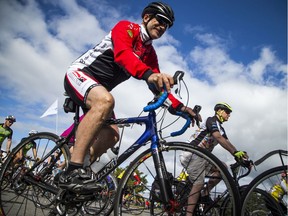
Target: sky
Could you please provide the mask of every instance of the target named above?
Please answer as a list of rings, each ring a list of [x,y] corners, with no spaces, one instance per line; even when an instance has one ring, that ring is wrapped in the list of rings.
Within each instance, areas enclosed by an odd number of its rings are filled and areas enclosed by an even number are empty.
[[[160,39],[153,42],[157,53],[161,71],[173,75],[175,71],[180,70],[185,72],[184,78],[190,94],[182,90],[182,101],[192,107],[196,104],[202,105],[201,115],[203,119],[214,114],[213,107],[217,102],[226,102],[232,106],[233,111],[229,120],[223,124],[229,139],[238,149],[247,151],[251,159],[255,160],[273,149],[287,149],[287,0],[244,0],[240,1],[222,0],[189,0],[177,1],[167,0],[174,10],[176,20],[173,26]],[[13,147],[32,130],[55,132],[59,134],[73,122],[73,115],[64,113],[62,106],[65,98],[63,84],[64,75],[71,62],[88,49],[96,46],[117,22],[123,19],[141,23],[141,10],[151,1],[120,0],[64,0],[60,1],[38,0],[0,0],[0,123],[9,115],[14,115],[18,121],[12,126],[13,132]],[[114,89],[112,93],[116,101],[115,112],[118,117],[138,116],[147,102],[153,98],[144,82],[132,78]],[[227,163],[234,160],[230,154],[218,146],[214,153]],[[58,98],[58,114],[39,118]],[[135,140],[136,127],[126,131],[129,135],[122,140],[128,143]],[[166,129],[167,134],[180,128],[184,123],[180,120]],[[191,127],[177,140],[186,141],[196,128]],[[174,116],[167,116],[168,122],[174,120]],[[3,147],[7,145],[5,140]]]

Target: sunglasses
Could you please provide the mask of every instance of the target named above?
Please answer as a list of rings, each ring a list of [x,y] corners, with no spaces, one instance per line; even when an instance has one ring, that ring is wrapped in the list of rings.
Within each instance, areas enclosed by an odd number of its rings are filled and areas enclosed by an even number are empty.
[[[157,14],[156,13],[155,17],[157,21],[160,25],[165,27],[166,29],[170,26],[170,22],[169,22],[165,19],[159,15]]]
[[[226,110],[224,110],[226,114],[230,114],[231,112],[232,111]]]
[[[12,124],[15,122],[12,120],[8,120],[9,123]]]

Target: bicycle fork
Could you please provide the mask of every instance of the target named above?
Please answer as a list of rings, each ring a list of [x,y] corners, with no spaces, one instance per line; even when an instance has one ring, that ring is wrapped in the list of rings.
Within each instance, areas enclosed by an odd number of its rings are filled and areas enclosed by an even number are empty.
[[[174,202],[174,198],[170,181],[169,180],[169,175],[165,164],[164,159],[162,152],[163,151],[159,151],[159,146],[156,144],[152,144],[152,155],[154,162],[156,171],[156,175],[158,176],[159,185],[161,193],[161,196],[163,200],[163,202],[168,208],[172,208],[173,202]]]

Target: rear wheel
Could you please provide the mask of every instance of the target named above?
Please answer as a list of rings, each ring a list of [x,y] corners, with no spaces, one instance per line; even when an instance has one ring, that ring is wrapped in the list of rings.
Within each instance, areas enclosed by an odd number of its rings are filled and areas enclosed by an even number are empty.
[[[26,139],[15,147],[3,165],[0,174],[0,189],[1,187],[0,203],[2,214],[0,215],[13,215],[17,216],[28,215],[48,215],[51,210],[55,208],[54,203],[58,189],[54,182],[54,178],[56,174],[66,168],[68,164],[69,151],[67,146],[65,144],[63,147],[59,148],[56,143],[59,139],[57,135],[50,133],[42,132],[44,133],[38,133]],[[22,153],[21,152],[31,144],[37,145],[36,146],[38,160],[34,160],[32,149],[28,150],[26,155],[21,158]],[[59,151],[59,160],[52,161],[48,164],[50,160],[49,158],[55,151]]]

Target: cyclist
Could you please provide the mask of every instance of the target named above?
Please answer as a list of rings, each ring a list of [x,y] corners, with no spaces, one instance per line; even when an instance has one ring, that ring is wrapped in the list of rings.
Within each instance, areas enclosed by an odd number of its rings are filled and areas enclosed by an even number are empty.
[[[241,151],[237,151],[236,147],[229,141],[226,134],[222,124],[229,119],[232,109],[227,103],[217,103],[214,108],[215,114],[214,116],[208,118],[201,124],[199,129],[192,135],[189,141],[192,145],[197,145],[211,152],[216,145],[219,144],[234,156],[236,160],[248,159],[246,152]],[[220,177],[219,171],[215,168],[210,166],[210,167],[205,164],[205,160],[190,153],[186,152],[180,155],[180,161],[181,163],[187,171],[189,179],[193,184],[188,199],[188,204],[186,212],[186,215],[193,215],[194,210],[197,202],[200,196],[200,192],[204,185],[205,176],[208,174],[211,176]],[[210,197],[209,198],[209,193],[214,186],[220,182],[220,178],[210,178],[207,187],[201,196],[202,202],[208,203],[212,201]]]
[[[146,81],[151,91],[157,96],[162,90],[164,85],[169,93],[174,82],[171,76],[160,72],[156,53],[152,45],[152,41],[161,37],[174,23],[174,13],[169,5],[159,2],[152,2],[142,11],[142,22],[140,25],[129,21],[121,21],[117,23],[103,40],[93,48],[89,50],[72,63],[65,75],[64,84],[66,93],[77,103],[83,108],[85,115],[78,127],[76,134],[76,139],[71,159],[67,170],[59,175],[59,186],[70,191],[80,193],[91,193],[91,189],[99,189],[96,184],[90,185],[84,182],[91,178],[83,168],[84,158],[90,147],[94,149],[95,158],[99,157],[103,153],[117,143],[119,138],[119,132],[116,125],[104,125],[106,119],[113,117],[114,99],[110,91],[123,81],[128,80],[131,76],[137,79]],[[167,101],[170,105],[170,111],[181,110],[189,113],[192,117],[196,115],[191,108],[185,106],[170,94]]]
[[[8,115],[5,119],[5,122],[0,124],[0,149],[2,149],[2,145],[5,139],[7,138],[7,142],[6,147],[7,155],[8,153],[9,155],[12,142],[13,130],[12,131],[11,127],[14,122],[16,122],[16,118],[12,115]],[[2,158],[2,152],[1,150],[0,155]]]
[[[32,139],[32,141],[28,143],[16,154],[14,159],[13,160],[14,164],[15,164],[21,161],[27,156],[27,152],[32,149],[33,156],[35,161],[39,160],[39,158],[37,158],[37,153],[36,144]],[[30,132],[29,130],[29,136],[31,136],[38,133],[39,132],[35,130],[31,130]],[[21,142],[25,141],[28,137],[25,137],[21,139]]]
[[[285,204],[283,201],[284,194],[285,195],[287,195],[288,189],[288,180],[287,171],[281,173],[281,179],[280,183],[275,184],[270,190],[269,192],[272,196],[279,204],[285,215],[287,214],[287,200]],[[269,205],[269,203],[266,203],[266,205],[271,211],[272,215],[279,215],[274,206]]]

